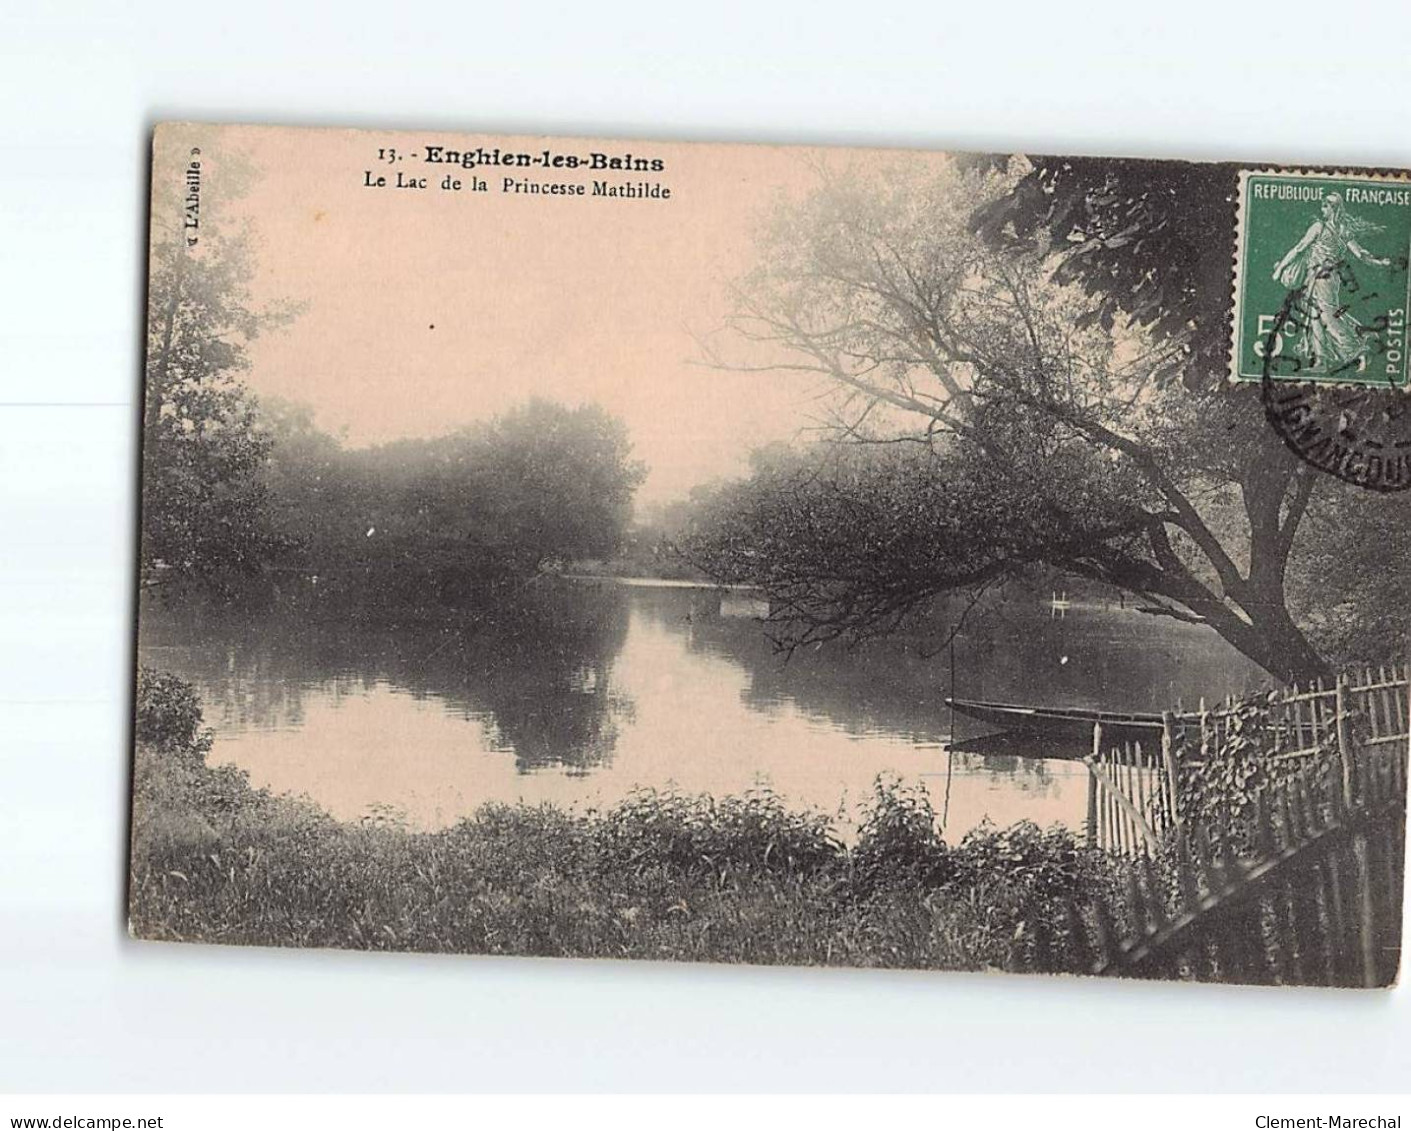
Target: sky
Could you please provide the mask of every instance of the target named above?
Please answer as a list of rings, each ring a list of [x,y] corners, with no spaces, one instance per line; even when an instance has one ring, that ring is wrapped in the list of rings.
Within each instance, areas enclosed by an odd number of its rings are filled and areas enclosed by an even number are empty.
[[[534,395],[572,404],[597,401],[623,420],[650,475],[638,495],[640,503],[666,502],[715,477],[742,474],[751,447],[796,435],[819,420],[819,385],[797,375],[728,372],[707,364],[697,336],[719,334],[730,306],[729,287],[754,265],[756,229],[776,202],[804,195],[815,181],[808,150],[755,146],[697,146],[413,133],[194,126],[159,134],[153,210],[175,207],[191,145],[202,148],[205,220],[248,219],[257,241],[256,306],[283,299],[302,305],[296,320],[254,342],[247,382],[258,393],[307,403],[319,425],[357,446],[438,433],[493,416]],[[632,154],[662,161],[662,172],[635,173],[429,165],[415,158],[430,145],[529,152]],[[669,201],[515,194],[500,191],[503,177],[591,186],[593,179],[661,185],[672,192]],[[394,188],[398,174],[430,178],[426,189]],[[221,164],[247,164],[251,175],[222,177]],[[463,182],[458,193],[438,188],[447,174]],[[402,161],[378,161],[378,149],[400,151]],[[723,346],[736,358],[745,347],[726,336]],[[487,182],[487,192],[468,191],[473,175]],[[243,196],[227,191],[235,181],[245,182]],[[367,186],[383,175],[388,187]]]

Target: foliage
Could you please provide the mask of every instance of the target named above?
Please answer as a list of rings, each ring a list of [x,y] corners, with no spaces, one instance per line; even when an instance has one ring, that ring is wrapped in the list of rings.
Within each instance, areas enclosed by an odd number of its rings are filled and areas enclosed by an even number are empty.
[[[987,244],[1001,250],[1031,251],[1051,245],[1063,249],[1054,275],[1059,283],[1076,283],[1093,302],[1083,318],[1110,331],[1119,324],[1134,325],[1170,347],[1152,374],[1159,381],[1178,376],[1193,390],[1221,381],[1227,365],[1227,313],[1230,265],[1229,233],[1234,230],[1237,168],[1234,164],[1030,155],[1027,169],[974,214],[972,224]],[[975,164],[995,168],[994,159],[976,158]]]
[[[1022,821],[1004,829],[997,829],[987,822],[967,833],[950,857],[956,883],[979,884],[989,877],[1004,875],[1011,895],[1021,902],[1057,900],[1081,901],[1108,880],[1102,856],[1082,847],[1070,829],[1056,825],[1044,830],[1032,821]]]
[[[1003,251],[1033,252],[1046,246],[1059,248],[1054,279],[1079,286],[1093,302],[1085,317],[1109,329],[1134,326],[1168,347],[1152,375],[1160,383],[1178,378],[1190,393],[1219,404],[1228,362],[1229,249],[1227,235],[1234,227],[1238,167],[1232,164],[1031,155],[1024,173],[974,214],[973,226],[988,246]],[[1410,549],[1405,495],[1380,496],[1325,478],[1310,499],[1288,560],[1289,605],[1299,623],[1334,667],[1402,653],[1411,634],[1411,597],[1404,574],[1385,565]],[[1256,420],[1237,423],[1235,449],[1264,451],[1268,446]],[[995,169],[994,159],[975,158],[977,167]]]
[[[316,428],[308,411],[299,407],[275,402],[265,408],[273,441],[268,478],[271,506],[280,530],[300,547],[292,559],[295,568],[318,578],[317,595],[328,602],[341,599],[432,606],[458,604],[487,591],[520,585],[551,564],[572,557],[606,557],[618,548],[626,534],[632,495],[644,476],[643,466],[632,460],[625,426],[596,406],[572,408],[534,399],[495,420],[430,439],[403,440],[369,449],[348,449]]]
[[[593,405],[573,409],[534,400],[490,422],[440,436],[352,452],[316,427],[307,409],[274,401],[258,405],[244,384],[252,341],[297,313],[291,305],[256,301],[250,231],[221,212],[244,192],[255,174],[239,153],[195,145],[179,126],[162,132],[157,159],[162,163],[199,153],[208,196],[197,240],[183,228],[180,214],[155,213],[150,264],[143,444],[141,577],[144,590],[163,585],[165,593],[195,591],[226,604],[253,597],[256,578],[272,589],[310,595],[320,577],[329,596],[433,605],[458,604],[485,591],[520,585],[549,563],[569,556],[608,557],[623,543],[632,497],[645,472],[632,458],[624,426]]]
[[[1279,704],[1280,692],[1270,692],[1239,699],[1212,716],[1205,732],[1192,724],[1178,730],[1173,754],[1178,771],[1179,818],[1214,830],[1224,826],[1246,827],[1267,788],[1309,771],[1324,775],[1330,772],[1338,755],[1335,747],[1329,745],[1297,758],[1287,757],[1298,735],[1288,726],[1287,714]]]
[[[151,753],[137,758],[133,782],[135,838],[145,830],[140,815],[157,811],[176,814],[176,827],[188,833],[194,828],[202,842],[215,837],[214,822],[229,822],[233,814],[268,814],[273,800],[266,794],[251,790],[244,774],[229,766],[209,767],[204,763],[212,744],[212,734],[203,726],[199,699],[193,687],[179,676],[142,666],[137,674],[134,736],[138,751]]]
[[[188,247],[180,231],[155,234],[150,263],[143,441],[141,570],[143,587],[174,583],[228,598],[244,577],[257,573],[281,545],[267,521],[262,470],[271,444],[258,425],[255,406],[241,379],[249,364],[247,346],[262,330],[286,320],[290,311],[278,308],[255,311],[249,289],[252,272],[248,244],[242,235],[223,236],[208,225],[198,250]]]
[[[907,787],[895,778],[879,776],[875,783],[871,803],[860,826],[850,857],[853,883],[858,894],[869,895],[881,889],[895,886],[931,888],[939,887],[955,874],[955,865],[938,829],[936,814],[924,787]]]
[[[159,671],[144,665],[138,668],[135,697],[135,742],[164,754],[203,760],[211,745],[211,735],[202,728],[202,714],[198,695],[192,685],[174,674]]]
[[[699,875],[722,885],[746,875],[788,875],[815,874],[837,862],[840,844],[824,814],[790,811],[779,797],[766,788],[757,788],[740,797],[715,798],[648,789],[638,790],[603,814],[596,828],[600,852],[599,867],[613,874],[654,867],[688,875]]]
[[[1338,481],[1328,483],[1300,529],[1290,572],[1290,601],[1300,619],[1339,667],[1385,662],[1386,658],[1405,656],[1411,643],[1411,572],[1398,566],[1411,555],[1411,493],[1376,494]]]
[[[742,282],[733,329],[754,355],[781,358],[762,367],[821,376],[835,391],[834,439],[872,447],[910,445],[926,453],[911,470],[940,479],[936,490],[912,489],[906,506],[880,518],[870,495],[854,498],[854,481],[834,475],[836,520],[857,509],[869,567],[859,572],[844,530],[813,556],[812,581],[794,608],[800,622],[832,624],[849,634],[943,592],[1023,568],[1032,560],[1133,593],[1147,612],[1208,625],[1273,674],[1289,680],[1328,674],[1327,664],[1289,615],[1285,578],[1290,552],[1317,479],[1266,427],[1256,389],[1233,388],[1209,371],[1181,385],[1168,376],[1208,363],[1206,346],[1172,328],[1193,320],[1213,334],[1201,304],[1227,301],[1227,286],[1212,298],[1198,232],[1218,222],[1224,203],[1206,200],[1202,221],[1179,235],[1191,241],[1176,277],[1148,283],[1139,299],[1100,290],[1164,253],[1153,239],[1175,240],[1152,197],[1143,199],[1154,233],[1140,239],[1094,198],[1102,240],[1084,254],[1072,209],[994,227],[1026,174],[1018,170],[902,161],[838,175],[825,171],[814,195],[781,211],[760,250],[761,266]],[[768,557],[749,541],[769,542],[765,523],[797,502],[787,497],[738,526],[731,564],[753,549],[761,585],[770,582]],[[949,507],[963,536],[927,511]],[[862,487],[896,471],[882,459]],[[995,527],[1013,527],[1017,548],[994,534]],[[889,545],[902,545],[895,570],[886,569]],[[801,580],[791,575],[779,589],[785,602]],[[1113,303],[1133,302],[1120,326]],[[1072,267],[1079,254],[1099,266]],[[720,365],[737,364],[709,346]]]
[[[978,591],[1036,565],[1080,559],[1125,517],[1101,490],[1104,467],[1085,468],[1058,460],[1022,490],[996,492],[996,479],[1017,479],[1015,467],[998,468],[984,452],[963,444],[939,447],[840,445],[797,451],[777,449],[756,453],[750,478],[720,488],[698,513],[695,527],[681,539],[684,555],[720,581],[761,585],[771,597],[769,623],[780,641],[792,647],[843,637],[858,640],[894,632],[944,594],[959,590]],[[1046,480],[1060,466],[1071,466],[1067,492],[1057,492]]]
[[[1032,965],[1030,936],[1064,898],[1081,898],[1095,863],[1075,863],[1068,834],[983,830],[947,853],[923,794],[880,781],[850,849],[822,814],[793,812],[766,789],[723,800],[644,790],[602,813],[571,813],[551,807],[488,805],[455,826],[435,832],[413,832],[386,813],[349,825],[333,821],[306,803],[252,789],[241,771],[204,765],[204,739],[189,726],[191,698],[176,679],[147,673],[146,709],[155,722],[140,729],[134,790],[131,922],[139,937],[267,944],[499,953],[980,969]],[[1086,952],[1056,949],[1048,951],[1048,969],[1084,970]]]

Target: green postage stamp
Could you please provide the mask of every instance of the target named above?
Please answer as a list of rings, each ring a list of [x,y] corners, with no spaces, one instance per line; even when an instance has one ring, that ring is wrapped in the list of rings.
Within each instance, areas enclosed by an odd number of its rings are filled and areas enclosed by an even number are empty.
[[[1260,171],[1241,173],[1235,286],[1233,378],[1244,382],[1269,380],[1403,387],[1407,384],[1407,313],[1411,303],[1408,255],[1411,251],[1411,182],[1374,175]]]

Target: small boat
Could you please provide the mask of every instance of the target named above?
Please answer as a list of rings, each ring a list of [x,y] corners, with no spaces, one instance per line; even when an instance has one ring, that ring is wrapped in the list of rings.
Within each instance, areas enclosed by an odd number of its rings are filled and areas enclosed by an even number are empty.
[[[1020,731],[1001,731],[955,740],[949,748],[956,753],[977,755],[985,759],[1033,759],[1081,761],[1092,752],[1092,737],[1090,732],[1083,738],[1065,738]]]
[[[1129,712],[1110,712],[1076,708],[1042,707],[969,700],[947,697],[944,702],[956,711],[972,718],[1014,730],[1071,740],[1091,739],[1094,724],[1101,723],[1105,736],[1117,739],[1143,741],[1158,737],[1163,729],[1160,715]]]

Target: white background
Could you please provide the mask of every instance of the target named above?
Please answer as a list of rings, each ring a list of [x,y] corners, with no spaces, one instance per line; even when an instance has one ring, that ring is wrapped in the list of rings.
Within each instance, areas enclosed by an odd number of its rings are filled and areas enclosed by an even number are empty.
[[[122,934],[136,438],[147,133],[162,117],[714,140],[791,141],[1411,166],[1411,4],[1289,3],[935,3],[468,4],[342,3],[289,10],[280,2],[53,5],[7,1],[0,5],[0,856],[0,1091],[127,1091],[587,1089],[1386,1090],[1411,1084],[1411,1006],[1407,994],[1250,990],[996,977],[258,951],[131,944]]]

